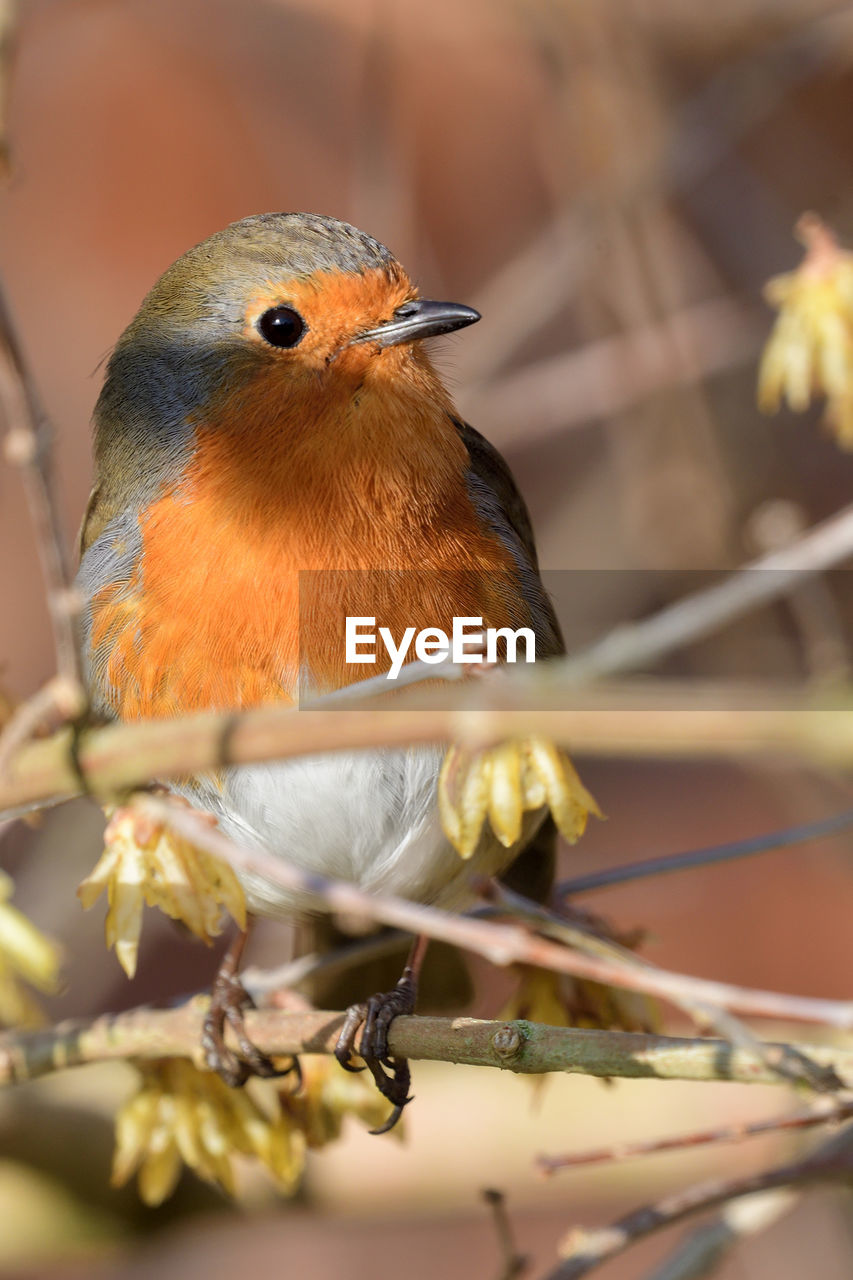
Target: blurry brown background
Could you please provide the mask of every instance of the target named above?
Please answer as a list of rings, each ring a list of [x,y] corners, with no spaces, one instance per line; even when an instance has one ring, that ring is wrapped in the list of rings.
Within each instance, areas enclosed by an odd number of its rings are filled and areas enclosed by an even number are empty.
[[[10,178],[0,196],[0,269],[37,383],[57,428],[59,469],[69,534],[76,528],[89,485],[88,423],[105,355],[156,276],[186,248],[230,221],[261,210],[306,209],[350,219],[390,245],[428,294],[478,305],[484,320],[437,353],[463,412],[504,450],[529,501],[547,568],[577,571],[563,609],[569,632],[593,636],[690,588],[694,571],[732,567],[773,543],[773,512],[808,526],[848,502],[853,466],[810,418],[761,419],[754,406],[755,363],[771,319],[759,298],[763,280],[798,260],[790,228],[802,209],[814,208],[853,241],[853,10],[818,0],[312,0],[31,0],[21,5],[9,87]],[[543,1268],[570,1224],[605,1220],[653,1195],[716,1171],[754,1168],[797,1149],[780,1140],[733,1151],[663,1157],[541,1184],[532,1172],[533,1154],[763,1115],[791,1105],[782,1092],[721,1086],[551,1082],[537,1099],[524,1082],[466,1068],[417,1069],[407,1144],[357,1135],[314,1161],[299,1204],[282,1204],[250,1179],[251,1218],[185,1181],[175,1202],[156,1214],[108,1188],[109,1119],[129,1077],[91,1070],[11,1095],[0,1102],[0,1264],[8,1274],[230,1278],[238,1267],[273,1276],[497,1276],[497,1247],[477,1190],[504,1187],[522,1244]],[[799,850],[590,897],[621,924],[649,927],[652,959],[707,976],[828,996],[850,995],[851,840],[839,837]],[[582,767],[608,815],[565,860],[573,871],[762,832],[849,804],[848,783],[803,771],[623,763]],[[69,986],[56,1015],[116,1008],[192,990],[209,981],[213,958],[149,914],[138,978],[130,985],[103,949],[101,910],[83,916],[73,891],[98,852],[99,814],[83,805],[52,815],[37,833],[20,826],[0,832],[0,862],[16,875],[18,904],[69,947]],[[38,569],[17,475],[0,469],[0,656],[4,686],[24,697],[51,673],[51,649]],[[727,1280],[850,1275],[850,1204],[825,1194],[734,1256],[719,1273]],[[774,670],[819,677],[789,608],[768,612]],[[684,658],[678,670],[727,671],[756,660],[749,626]],[[672,1242],[667,1238],[629,1255],[601,1276],[640,1277]],[[487,980],[478,1010],[494,1012],[507,983]],[[279,942],[268,932],[255,958],[273,960]]]

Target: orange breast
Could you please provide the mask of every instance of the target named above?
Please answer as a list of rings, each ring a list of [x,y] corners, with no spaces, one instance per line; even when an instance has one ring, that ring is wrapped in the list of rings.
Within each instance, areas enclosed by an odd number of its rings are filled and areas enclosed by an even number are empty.
[[[414,392],[401,398],[398,370],[389,361],[383,378],[366,379],[357,396],[335,404],[310,402],[311,387],[282,415],[281,396],[254,394],[247,406],[223,403],[215,420],[198,426],[195,452],[179,486],[149,507],[141,516],[142,555],[130,584],[105,585],[92,602],[92,642],[113,707],[122,718],[161,717],[192,710],[252,706],[275,700],[295,700],[301,672],[316,689],[331,689],[382,671],[388,664],[381,649],[375,665],[348,665],[345,660],[345,617],[372,615],[398,638],[408,626],[451,628],[453,616],[482,616],[487,626],[527,624],[510,553],[478,520],[465,487],[466,454],[445,409],[409,377]]]

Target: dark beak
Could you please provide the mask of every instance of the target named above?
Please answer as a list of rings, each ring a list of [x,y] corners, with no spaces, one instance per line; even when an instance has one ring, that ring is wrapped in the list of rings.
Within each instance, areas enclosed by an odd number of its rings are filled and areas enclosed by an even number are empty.
[[[481,317],[476,310],[459,304],[417,299],[405,303],[396,310],[391,320],[361,334],[353,340],[354,343],[377,342],[382,348],[448,333],[477,322]]]

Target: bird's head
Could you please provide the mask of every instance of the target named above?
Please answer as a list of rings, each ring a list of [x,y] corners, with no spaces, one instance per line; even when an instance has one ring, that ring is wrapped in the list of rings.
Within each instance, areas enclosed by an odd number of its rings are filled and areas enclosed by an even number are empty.
[[[151,494],[175,470],[176,457],[187,457],[200,430],[229,434],[248,455],[270,457],[310,447],[333,427],[339,442],[356,450],[370,420],[395,418],[394,404],[448,403],[420,340],[462,328],[480,318],[471,307],[422,299],[405,271],[382,244],[349,224],[316,214],[261,214],[233,224],[185,253],[156,283],[113,351],[95,417],[98,471],[135,472],[135,482]]]

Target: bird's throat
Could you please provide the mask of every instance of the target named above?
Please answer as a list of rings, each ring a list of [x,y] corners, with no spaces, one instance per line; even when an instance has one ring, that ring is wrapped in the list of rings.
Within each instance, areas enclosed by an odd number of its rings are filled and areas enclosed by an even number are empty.
[[[450,627],[453,616],[478,615],[495,627],[519,620],[506,617],[506,577],[515,572],[510,554],[478,518],[467,489],[468,455],[442,399],[416,394],[401,378],[364,379],[333,404],[327,392],[319,404],[308,393],[287,405],[251,396],[251,416],[238,417],[232,404],[223,418],[196,425],[193,453],[179,483],[140,513],[141,554],[131,591],[106,588],[93,603],[93,647],[102,649],[120,716],[161,716],[208,708],[249,706],[295,696],[300,679],[319,689],[338,687],[382,670],[382,663],[362,667],[345,663],[345,617],[371,615],[397,635],[409,627]]]

